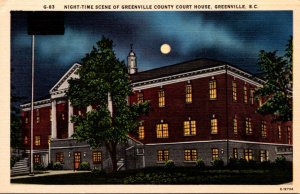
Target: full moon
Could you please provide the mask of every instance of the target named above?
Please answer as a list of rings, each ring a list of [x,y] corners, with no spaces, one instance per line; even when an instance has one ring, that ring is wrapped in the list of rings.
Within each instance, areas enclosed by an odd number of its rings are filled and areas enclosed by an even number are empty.
[[[171,50],[171,49],[170,45],[165,43],[166,44],[162,44],[160,48],[161,53],[164,54],[169,54]]]

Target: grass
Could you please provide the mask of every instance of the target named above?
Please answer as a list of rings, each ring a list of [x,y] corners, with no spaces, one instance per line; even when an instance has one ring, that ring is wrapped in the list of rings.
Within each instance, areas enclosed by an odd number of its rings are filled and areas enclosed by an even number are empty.
[[[90,172],[56,175],[25,178],[15,179],[11,179],[11,183],[34,184],[56,185],[91,184],[224,184],[229,184],[264,185],[273,185],[280,184],[292,181],[292,168],[284,169],[244,169],[240,170],[220,169],[214,169],[208,168],[201,170],[196,168],[176,167],[171,169],[159,168],[155,168],[149,168],[137,170],[131,170],[114,173],[102,174],[96,175]]]

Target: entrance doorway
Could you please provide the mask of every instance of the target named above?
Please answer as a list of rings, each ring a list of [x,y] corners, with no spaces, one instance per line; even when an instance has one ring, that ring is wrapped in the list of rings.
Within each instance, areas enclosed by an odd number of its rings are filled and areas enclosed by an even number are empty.
[[[79,152],[74,152],[74,170],[78,170],[81,160],[81,153]]]

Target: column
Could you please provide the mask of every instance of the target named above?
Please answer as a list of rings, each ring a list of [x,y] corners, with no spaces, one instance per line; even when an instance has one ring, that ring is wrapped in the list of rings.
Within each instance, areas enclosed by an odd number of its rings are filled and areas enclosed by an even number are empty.
[[[110,113],[110,114],[112,118],[113,112],[113,108],[111,94],[112,93],[108,92],[108,109]]]
[[[73,106],[71,104],[70,100],[68,100],[68,136],[69,138],[73,135],[74,131],[74,125],[71,121],[71,118],[73,114]]]
[[[53,139],[57,138],[57,128],[56,113],[56,100],[53,99],[51,103],[52,105],[51,113],[52,117],[51,126],[51,138]]]

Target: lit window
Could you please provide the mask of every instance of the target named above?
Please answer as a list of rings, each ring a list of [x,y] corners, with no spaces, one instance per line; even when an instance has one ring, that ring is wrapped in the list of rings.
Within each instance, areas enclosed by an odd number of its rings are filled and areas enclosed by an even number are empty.
[[[63,163],[64,161],[64,156],[63,152],[60,152],[56,153],[56,162],[58,162]]]
[[[28,124],[29,119],[28,118],[26,115],[25,120],[25,124]]]
[[[186,93],[186,103],[192,103],[192,87],[189,83],[187,86],[186,84],[186,91],[185,89]]]
[[[187,136],[192,135],[196,135],[196,121],[184,121],[184,135]]]
[[[195,149],[185,149],[184,152],[184,160],[187,161],[196,161],[197,159],[197,150]]]
[[[143,103],[144,99],[143,98],[143,93],[142,92],[138,92],[137,95],[137,103]]]
[[[65,120],[65,114],[63,112],[61,115],[61,119],[64,120]]]
[[[32,156],[34,156],[33,160],[34,158],[34,163],[41,163],[41,159],[40,154],[35,154]]]
[[[248,101],[248,96],[247,87],[248,86],[244,85],[244,103],[247,103]]]
[[[233,157],[234,159],[238,159],[238,149],[237,148],[233,148]]]
[[[40,122],[40,118],[39,109],[36,109],[36,123],[39,123]]]
[[[281,140],[282,136],[281,127],[279,124],[277,128],[278,130],[278,139]]]
[[[159,161],[160,162],[169,160],[169,151],[167,150],[158,150],[157,153],[157,161]]]
[[[164,107],[165,105],[165,93],[163,89],[161,90],[160,90],[158,94],[159,100],[159,107]]]
[[[232,95],[233,101],[237,101],[237,85],[235,81],[233,81],[232,84]]]
[[[219,158],[219,149],[217,148],[212,148],[212,160],[215,160]]]
[[[35,146],[40,146],[41,144],[41,136],[35,136]]]
[[[252,88],[250,91],[250,103],[253,104],[254,104],[254,90]]]
[[[96,164],[97,164],[101,163],[102,159],[102,153],[99,151],[94,151],[92,154],[93,159],[93,163]]]
[[[251,149],[244,149],[244,159],[248,161],[251,160],[253,160],[253,150]]]
[[[157,138],[168,138],[168,124],[157,124],[156,126]]]
[[[246,134],[248,135],[252,134],[253,130],[252,132],[252,127],[251,118],[247,117],[245,119],[245,124]]]
[[[214,114],[213,117],[211,119],[211,134],[217,134],[218,132],[218,122],[217,118],[215,118]]]
[[[237,116],[235,115],[233,119],[233,133],[236,134],[238,133],[238,127]]]
[[[52,143],[51,142],[51,135],[48,135],[48,144]]]
[[[268,151],[266,150],[260,150],[260,155],[259,153],[260,157],[260,162],[268,161]]]
[[[142,126],[139,126],[138,131],[139,139],[144,139],[144,126],[140,125]]]
[[[261,128],[261,134],[263,138],[266,138],[267,136],[267,131],[266,122],[264,121],[262,121]]]
[[[287,140],[288,144],[291,144],[292,143],[291,134],[291,127],[288,126],[287,129]]]
[[[28,143],[28,137],[26,135],[24,138],[24,145],[27,145]]]
[[[211,80],[209,83],[209,93],[210,99],[217,99],[217,91],[216,80]]]

